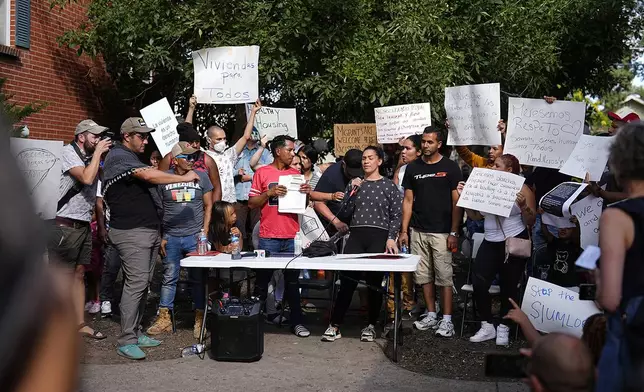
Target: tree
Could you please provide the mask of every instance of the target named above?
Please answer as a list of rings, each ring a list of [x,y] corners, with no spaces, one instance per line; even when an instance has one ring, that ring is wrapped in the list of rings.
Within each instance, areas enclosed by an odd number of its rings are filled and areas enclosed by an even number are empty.
[[[5,94],[2,90],[6,82],[6,78],[0,78],[0,110],[6,117],[9,122],[14,126],[11,130],[11,136],[19,136],[21,127],[15,129],[15,124],[19,123],[26,118],[38,112],[47,106],[47,102],[39,102],[29,103],[23,106],[19,105],[15,102],[12,102],[13,94]]]
[[[631,59],[636,49],[630,49],[629,42],[639,42],[642,29],[642,5],[636,0],[449,0],[240,0],[232,2],[205,0],[132,0],[128,2],[93,0],[88,7],[88,21],[60,38],[61,43],[78,49],[79,55],[102,56],[123,100],[138,108],[163,96],[182,105],[192,89],[191,51],[207,47],[256,44],[260,46],[260,94],[268,104],[298,108],[299,134],[305,139],[329,129],[335,122],[372,122],[374,106],[431,101],[434,120],[440,122],[444,115],[443,101],[445,86],[500,81],[505,103],[508,96],[537,97],[551,94],[562,98],[577,90],[596,95],[610,90],[619,82],[613,68],[625,58]],[[231,121],[236,117],[233,107],[199,105],[196,118],[212,120],[214,115],[222,115],[221,121]],[[71,0],[52,0],[59,6]]]

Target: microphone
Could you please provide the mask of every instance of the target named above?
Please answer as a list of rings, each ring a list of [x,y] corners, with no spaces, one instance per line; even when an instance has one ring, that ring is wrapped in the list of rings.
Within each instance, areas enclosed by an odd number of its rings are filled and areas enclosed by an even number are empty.
[[[361,183],[357,185],[353,185],[352,189],[349,195],[349,197],[353,197],[357,192],[360,188],[362,181]]]

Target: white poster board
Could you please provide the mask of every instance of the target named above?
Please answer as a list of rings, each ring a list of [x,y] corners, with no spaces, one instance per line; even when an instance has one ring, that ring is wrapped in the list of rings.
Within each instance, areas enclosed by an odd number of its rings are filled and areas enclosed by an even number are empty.
[[[162,157],[164,157],[171,151],[172,147],[179,142],[179,136],[177,132],[178,121],[166,98],[160,100],[140,110],[141,115],[145,121],[148,127],[156,129],[151,134]]]
[[[511,173],[482,168],[474,168],[471,173],[468,179],[457,203],[457,206],[496,215],[507,218],[510,214],[516,200],[517,194],[522,188],[525,178]]]
[[[501,145],[501,135],[497,128],[500,117],[500,85],[496,83],[489,83],[445,88],[445,107],[447,119],[449,123],[449,131],[447,141],[448,145],[464,146],[475,145]]]
[[[516,156],[521,164],[549,168],[560,169],[569,157],[584,131],[585,103],[581,102],[559,101],[549,104],[542,99],[509,98],[507,133],[504,153]]]
[[[307,248],[314,240],[328,241],[329,237],[323,225],[313,208],[307,207],[304,214],[299,215],[300,233],[303,240],[302,248]]]
[[[578,294],[565,288],[534,278],[530,277],[527,284],[521,308],[536,329],[544,333],[559,332],[581,337],[586,319],[592,315],[600,312],[593,301],[579,300]]]
[[[407,137],[414,134],[421,134],[427,126],[431,125],[431,112],[429,103],[421,103],[417,104],[412,104],[374,108],[378,143],[398,143],[399,139],[403,137]]]
[[[600,180],[609,158],[609,152],[610,146],[614,137],[604,137],[598,136],[582,135],[569,157],[560,170],[561,173],[570,175],[578,178],[585,179],[587,172],[590,176],[589,181],[598,181]]]
[[[599,219],[601,215],[603,206],[603,199],[592,195],[590,195],[571,205],[571,213],[576,216],[579,224],[581,239],[580,245],[582,249],[586,249],[591,245],[598,246],[599,234]]]
[[[199,103],[220,104],[242,104],[256,101],[259,95],[259,79],[258,74],[259,46],[241,46],[237,47],[223,47],[204,49],[192,53],[194,69],[194,92]]]
[[[269,141],[280,135],[287,135],[297,139],[298,134],[297,129],[297,116],[295,108],[277,108],[262,106],[256,114],[254,124],[261,136],[267,136]],[[250,113],[253,105],[249,103],[246,107],[247,120],[250,116]]]
[[[11,152],[17,162],[18,167],[27,182],[29,192],[38,215],[43,219],[52,219],[56,216],[60,190],[60,184],[62,173],[62,165],[61,160],[63,145],[63,141],[53,141],[18,138],[11,138],[10,143]]]

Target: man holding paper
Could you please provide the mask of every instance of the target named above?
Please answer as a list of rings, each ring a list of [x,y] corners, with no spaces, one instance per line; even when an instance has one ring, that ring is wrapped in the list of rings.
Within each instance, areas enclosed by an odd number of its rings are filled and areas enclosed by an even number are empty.
[[[250,209],[261,208],[259,249],[274,253],[294,253],[294,240],[300,228],[297,214],[280,212],[280,199],[295,191],[281,184],[286,180],[279,178],[289,176],[301,176],[300,172],[290,167],[292,161],[295,155],[294,139],[288,136],[278,136],[271,141],[271,149],[274,159],[273,163],[262,167],[255,172],[250,190],[248,205]],[[291,327],[294,334],[299,337],[310,337],[310,332],[303,324],[300,300],[300,295],[297,285],[300,270],[285,270],[286,294],[291,310]],[[265,301],[268,290],[268,285],[273,274],[273,270],[261,269],[256,271],[256,290],[261,300]],[[310,185],[303,181],[299,186],[299,192],[308,195],[311,191]],[[280,314],[267,314],[267,320],[271,321],[277,318]]]

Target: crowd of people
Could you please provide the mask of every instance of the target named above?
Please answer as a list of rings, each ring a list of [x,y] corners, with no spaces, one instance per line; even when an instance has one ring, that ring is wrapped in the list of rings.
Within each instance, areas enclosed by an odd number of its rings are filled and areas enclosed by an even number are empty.
[[[624,200],[606,208],[601,217],[600,234],[601,260],[595,274],[580,273],[573,264],[581,252],[579,227],[560,229],[544,224],[537,204],[543,195],[564,181],[579,181],[552,169],[523,167],[513,155],[503,153],[503,144],[487,147],[487,158],[464,147],[454,149],[461,159],[450,159],[446,138],[449,127],[427,126],[421,135],[412,135],[391,146],[349,150],[333,164],[321,164],[319,150],[283,134],[269,141],[252,137],[254,118],[262,103],[258,101],[252,108],[243,135],[230,147],[224,130],[216,125],[206,128],[204,148],[192,122],[197,101],[192,97],[185,121],[177,127],[180,140],[164,158],[156,151],[144,157],[152,129],[140,118],[129,118],[122,124],[118,141],[103,137],[107,129],[88,119],[78,123],[73,142],[65,146],[57,216],[50,227],[49,258],[68,264],[75,274],[73,295],[79,332],[89,338],[103,339],[107,336],[86,324],[84,312],[112,314],[113,286],[120,268],[123,272],[123,291],[120,301],[121,334],[118,340],[118,354],[131,359],[146,358],[142,348],[158,346],[161,342],[154,337],[170,331],[182,257],[197,250],[199,236],[205,235],[214,250],[229,254],[235,247],[258,248],[274,253],[293,254],[300,226],[297,214],[279,212],[278,199],[291,191],[279,184],[279,176],[302,175],[304,180],[300,188],[330,234],[343,233],[343,253],[397,253],[405,249],[421,258],[415,273],[402,275],[404,319],[415,319],[414,328],[448,338],[455,336],[453,254],[478,231],[485,236],[474,261],[472,279],[475,303],[481,322],[480,329],[468,339],[473,343],[495,339],[497,345],[509,345],[511,321],[518,323],[534,346],[531,358],[547,358],[555,343],[579,348],[582,356],[592,352],[598,372],[597,385],[605,391],[616,385],[626,386],[641,363],[640,355],[623,347],[627,339],[642,339],[634,328],[644,329],[641,301],[644,296],[644,271],[641,263],[644,207],[644,126],[634,117],[610,113],[614,121],[610,133],[616,135],[605,175],[599,183],[590,183],[587,190],[609,203]],[[527,264],[529,274],[573,290],[581,283],[597,283],[598,305],[606,312],[591,323],[606,326],[594,329],[588,342],[600,340],[606,344],[580,344],[559,336],[540,337],[518,308]],[[482,167],[527,177],[508,218],[457,207],[468,167]],[[340,328],[360,278],[369,286],[381,287],[385,272],[344,272],[340,278],[340,289],[323,340],[330,343],[342,337]],[[272,307],[266,313],[267,322],[289,323],[295,336],[308,338],[298,284],[301,271],[284,270],[284,297],[290,310],[287,321]],[[195,312],[194,337],[198,338],[206,308],[204,286],[208,274],[202,269],[188,269]],[[158,257],[164,270],[157,318],[144,332],[141,321]],[[379,291],[369,290],[367,326],[361,332],[361,341],[373,342],[384,298]],[[275,270],[256,270],[255,293],[265,301],[276,284]],[[506,256],[505,242],[508,238],[532,239],[532,258]],[[489,290],[492,283],[500,285],[500,318],[494,318]],[[557,388],[535,373],[547,390],[563,390],[573,378],[557,380]],[[385,333],[393,327],[393,303],[388,296]],[[426,309],[421,313],[416,294],[423,299]],[[498,128],[505,139],[505,123],[500,120]],[[86,297],[85,274],[91,286]]]

